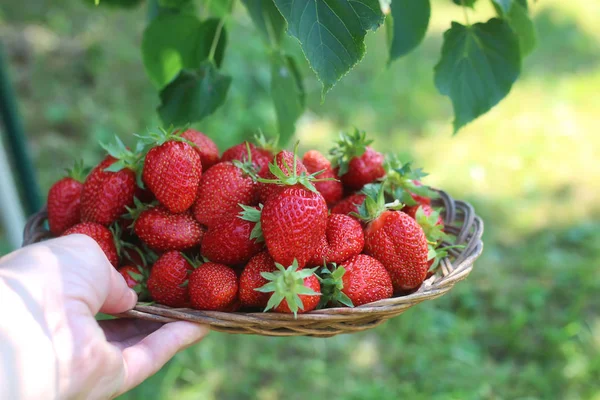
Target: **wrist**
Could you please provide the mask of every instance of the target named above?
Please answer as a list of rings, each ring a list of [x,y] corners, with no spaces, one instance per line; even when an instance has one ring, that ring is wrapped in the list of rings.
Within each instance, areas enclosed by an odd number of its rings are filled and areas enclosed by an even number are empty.
[[[58,392],[58,367],[51,334],[46,323],[43,310],[36,298],[36,294],[19,278],[18,274],[4,273],[0,264],[0,398],[25,399],[54,398]]]

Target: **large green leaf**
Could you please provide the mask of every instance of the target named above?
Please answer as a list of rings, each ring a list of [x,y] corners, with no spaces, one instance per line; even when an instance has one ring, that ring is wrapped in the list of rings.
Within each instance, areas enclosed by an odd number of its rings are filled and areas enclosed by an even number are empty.
[[[231,77],[219,73],[213,63],[205,62],[196,70],[182,70],[176,78],[160,92],[161,104],[158,108],[158,112],[165,125],[181,126],[191,122],[199,121],[211,114],[224,103],[231,81]]]
[[[142,52],[144,65],[147,73],[154,85],[160,89],[170,82],[183,69],[194,69],[207,59],[220,21],[216,19],[209,19],[203,22],[194,16],[185,14],[167,13],[158,16],[150,23],[144,32],[142,42]],[[220,36],[215,55],[215,61],[219,66],[222,60],[226,43],[226,36],[224,29],[220,32]]]
[[[274,53],[272,57],[271,74],[271,94],[277,115],[279,135],[279,144],[284,146],[295,131],[295,122],[302,114],[305,108],[305,94],[301,76],[296,66],[294,59],[279,53]]]
[[[518,36],[521,53],[524,56],[530,54],[536,46],[537,42],[537,36],[534,24],[529,15],[527,8],[518,1],[514,1],[508,14],[509,23]]]
[[[406,54],[415,48],[423,39],[426,33],[428,26],[431,10],[430,0],[394,0],[391,4],[391,12],[393,19],[393,35],[390,50],[390,62],[399,57]]]
[[[364,38],[368,30],[374,30],[382,24],[384,19],[378,0],[275,0],[275,3],[288,24],[288,32],[298,39],[306,57],[323,85],[323,93],[325,93],[364,56],[365,52]]]
[[[488,111],[508,94],[521,69],[521,58],[519,47],[518,38],[507,22],[494,17],[485,23],[478,23],[467,27],[453,21],[451,28],[445,32],[441,58],[435,69],[435,84],[441,94],[449,96],[452,102],[455,114],[454,125],[454,132],[458,131],[461,127]]]
[[[280,43],[285,27],[286,23],[283,17],[275,5],[273,0],[243,0],[244,3],[255,25],[269,43],[277,45]]]

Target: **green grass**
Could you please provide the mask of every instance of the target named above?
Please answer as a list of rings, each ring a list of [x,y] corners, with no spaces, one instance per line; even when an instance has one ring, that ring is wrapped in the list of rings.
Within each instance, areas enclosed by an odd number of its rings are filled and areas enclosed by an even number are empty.
[[[442,34],[452,17],[461,20],[461,12],[446,1],[438,0],[434,7],[430,34],[418,50],[388,68],[383,31],[369,35],[367,57],[332,90],[321,105],[319,84],[303,62],[309,109],[298,124],[297,135],[304,147],[326,149],[339,130],[357,126],[374,135],[378,150],[392,149],[431,172],[426,182],[447,189],[453,196],[471,201],[486,221],[485,250],[471,276],[443,298],[422,304],[372,331],[326,339],[302,338],[269,338],[211,333],[205,341],[179,355],[161,371],[123,399],[301,399],[310,398],[375,399],[600,399],[600,274],[600,162],[600,138],[597,134],[600,105],[600,30],[597,25],[598,6],[582,0],[567,2],[548,0],[533,5],[540,46],[524,63],[523,75],[506,100],[452,138],[450,101],[435,92],[432,69],[438,58]],[[76,0],[52,7],[28,0],[23,4],[5,6],[0,14],[0,30],[12,52],[12,69],[41,184],[45,191],[75,155],[93,164],[102,156],[95,142],[119,134],[127,141],[131,134],[156,125],[157,96],[143,72],[138,47],[145,17],[144,9],[124,12],[92,9]],[[269,98],[269,72],[264,47],[240,6],[230,33],[231,40],[223,68],[235,78],[225,107],[197,126],[217,140],[222,149],[261,127],[266,133],[274,133],[275,117]],[[284,47],[299,57],[298,47],[290,38]],[[485,6],[473,19],[490,15]]]

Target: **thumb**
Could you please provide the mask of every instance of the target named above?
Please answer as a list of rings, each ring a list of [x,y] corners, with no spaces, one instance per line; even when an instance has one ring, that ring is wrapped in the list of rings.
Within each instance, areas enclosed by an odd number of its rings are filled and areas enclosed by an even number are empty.
[[[99,312],[114,314],[122,313],[133,308],[137,301],[137,294],[128,287],[123,277],[110,263],[97,243],[89,237],[84,235],[71,235],[51,240],[41,244],[53,252],[59,268],[61,279],[69,284],[63,284],[63,291],[67,298],[83,301],[93,315]]]
[[[134,290],[128,287],[124,279],[118,271],[111,266],[110,271],[108,294],[104,302],[100,308],[100,312],[110,314],[117,314],[122,313],[131,309],[134,307],[137,301],[137,295]]]

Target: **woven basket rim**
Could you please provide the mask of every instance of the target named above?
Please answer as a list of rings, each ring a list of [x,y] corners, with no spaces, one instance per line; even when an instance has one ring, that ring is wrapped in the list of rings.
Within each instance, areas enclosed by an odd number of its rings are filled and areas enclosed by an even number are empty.
[[[139,302],[134,309],[116,316],[121,317],[143,319],[161,322],[184,320],[210,325],[212,329],[223,332],[257,334],[273,336],[290,336],[303,335],[327,337],[342,333],[354,332],[372,328],[392,317],[399,315],[407,309],[423,301],[439,297],[451,290],[454,285],[468,276],[472,269],[475,261],[483,252],[483,243],[481,239],[483,232],[483,221],[476,215],[472,206],[466,202],[452,199],[445,191],[437,190],[439,196],[434,205],[445,207],[442,215],[448,234],[456,237],[456,243],[465,245],[464,249],[450,249],[450,257],[442,260],[435,275],[429,278],[413,293],[381,300],[352,308],[342,307],[321,309],[299,314],[295,317],[291,314],[255,312],[232,312],[204,311],[185,308],[178,309],[160,305],[149,305]],[[44,225],[47,218],[46,207],[33,215],[28,220],[24,230],[23,245],[35,243],[53,237]]]

